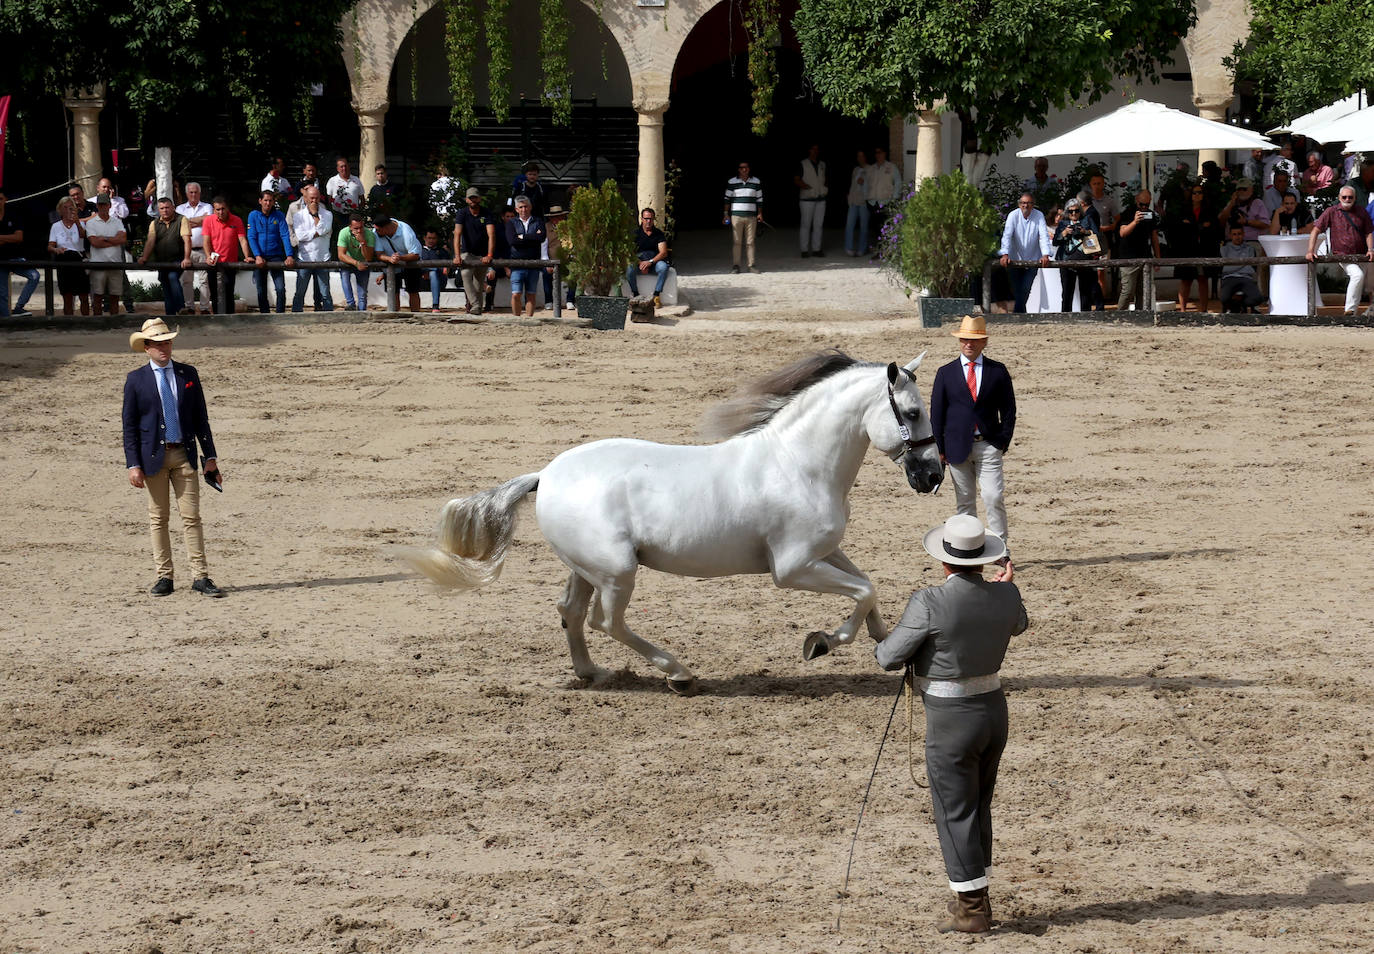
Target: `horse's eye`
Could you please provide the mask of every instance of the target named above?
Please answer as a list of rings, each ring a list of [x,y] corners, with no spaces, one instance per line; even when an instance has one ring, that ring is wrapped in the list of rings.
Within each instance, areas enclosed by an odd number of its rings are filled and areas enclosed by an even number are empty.
[[[911,421],[919,421],[921,416],[921,412],[919,408],[906,411],[905,414]]]

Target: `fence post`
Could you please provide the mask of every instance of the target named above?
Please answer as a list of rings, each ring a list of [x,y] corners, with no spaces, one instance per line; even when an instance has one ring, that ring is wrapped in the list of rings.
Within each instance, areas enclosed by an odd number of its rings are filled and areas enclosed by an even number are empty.
[[[1159,320],[1156,297],[1156,269],[1153,263],[1144,265],[1142,269],[1141,281],[1144,287],[1142,299],[1143,306],[1152,316],[1152,323],[1158,326]]]
[[[44,266],[45,279],[44,283],[45,295],[45,313],[47,317],[52,317],[55,313],[54,280],[53,268],[49,265]]]
[[[1307,317],[1312,318],[1316,315],[1317,300],[1316,262],[1310,260],[1307,264]]]
[[[981,307],[984,315],[991,314],[991,277],[993,258],[989,257],[984,264],[982,274],[982,285],[981,289],[982,295]]]
[[[563,286],[559,270],[556,266],[553,272],[552,286],[553,298],[553,311],[555,319],[562,318]]]
[[[396,280],[397,276],[395,265],[388,264],[386,270],[387,294],[387,310],[394,313],[399,311],[399,291]]]

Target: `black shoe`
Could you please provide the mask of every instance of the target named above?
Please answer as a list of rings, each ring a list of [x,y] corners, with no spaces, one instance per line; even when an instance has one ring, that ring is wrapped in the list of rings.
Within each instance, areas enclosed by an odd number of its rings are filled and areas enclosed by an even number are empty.
[[[805,251],[801,251],[800,256],[804,259],[810,257],[811,252]]]
[[[740,274],[740,266],[734,265],[730,271],[734,274]]]
[[[11,312],[11,317],[20,318],[29,317],[33,316],[31,312],[24,308],[17,308]]]
[[[192,585],[193,590],[206,596],[218,598],[225,596],[224,591],[215,586],[212,580],[207,576],[195,580]]]
[[[159,597],[169,595],[173,592],[174,587],[172,578],[159,578],[149,591],[152,596]]]
[[[824,257],[825,255],[824,250],[817,250],[810,253],[815,257]]]

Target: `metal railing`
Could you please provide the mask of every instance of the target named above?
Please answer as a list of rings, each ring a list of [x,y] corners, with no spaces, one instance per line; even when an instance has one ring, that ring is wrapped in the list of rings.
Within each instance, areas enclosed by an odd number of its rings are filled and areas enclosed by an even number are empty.
[[[55,317],[55,273],[60,270],[141,272],[150,271],[205,271],[210,273],[210,281],[219,283],[212,300],[231,306],[234,300],[231,275],[236,272],[271,272],[326,271],[332,273],[356,272],[382,273],[386,276],[387,310],[394,313],[400,311],[400,292],[398,280],[405,272],[489,266],[516,269],[552,269],[552,301],[555,319],[561,317],[563,308],[563,282],[558,268],[562,262],[545,259],[495,259],[491,262],[472,267],[459,260],[428,260],[400,265],[370,261],[365,269],[335,260],[321,262],[296,262],[289,266],[282,262],[266,262],[262,266],[250,261],[182,266],[181,262],[109,262],[34,260],[0,260],[0,272],[43,271],[45,317]]]
[[[1255,267],[1302,264],[1307,267],[1306,285],[1307,289],[1306,317],[1315,317],[1320,300],[1317,282],[1317,266],[1324,264],[1371,264],[1367,257],[1354,255],[1323,255],[1310,262],[1305,256],[1259,256],[1243,259],[1216,257],[1187,257],[1116,259],[1089,259],[1066,261],[1051,261],[1046,265],[1037,260],[1010,260],[1007,267],[1043,269],[1073,269],[1084,270],[1145,268],[1142,277],[1142,310],[1150,313],[1156,311],[1154,269],[1162,267],[1189,266],[1227,266],[1248,265]],[[982,272],[982,307],[985,314],[991,314],[991,270],[1000,264],[1000,256],[990,256],[985,262]]]

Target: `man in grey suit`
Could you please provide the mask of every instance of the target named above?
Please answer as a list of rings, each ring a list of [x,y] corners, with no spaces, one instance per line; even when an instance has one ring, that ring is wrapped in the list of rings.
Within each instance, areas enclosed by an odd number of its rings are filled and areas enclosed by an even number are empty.
[[[924,703],[927,723],[925,754],[937,832],[950,886],[957,896],[947,905],[950,916],[937,924],[939,932],[986,933],[991,927],[988,872],[992,859],[991,802],[1000,760],[1008,735],[1007,704],[997,676],[1011,637],[1026,631],[1028,618],[1009,563],[987,581],[982,576],[983,565],[999,561],[1007,547],[973,515],[956,515],[924,535],[924,549],[944,564],[945,583],[913,593],[900,621],[874,651],[878,662],[887,671],[909,666]]]

